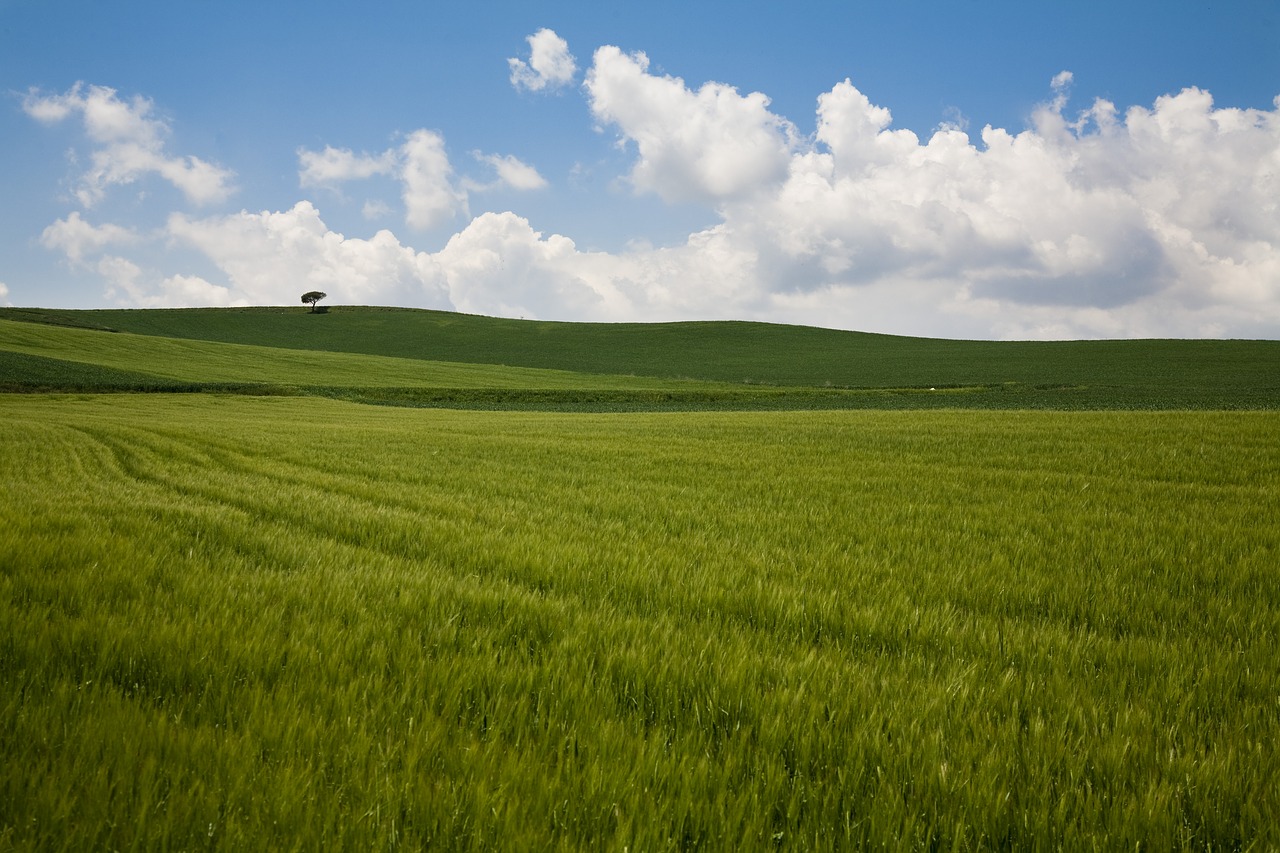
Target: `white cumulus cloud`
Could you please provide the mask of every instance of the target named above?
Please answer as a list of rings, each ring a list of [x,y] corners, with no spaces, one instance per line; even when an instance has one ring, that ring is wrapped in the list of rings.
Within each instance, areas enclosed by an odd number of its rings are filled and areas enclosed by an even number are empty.
[[[544,28],[526,38],[531,49],[528,62],[519,58],[508,58],[511,84],[518,90],[539,91],[559,88],[571,84],[577,72],[576,60],[569,51],[567,42],[552,30]]]
[[[170,239],[204,253],[228,278],[228,293],[251,304],[291,304],[303,291],[320,290],[329,293],[333,299],[352,304],[373,303],[449,308],[443,275],[431,256],[401,244],[391,232],[382,229],[369,239],[348,238],[327,228],[313,204],[302,200],[286,211],[241,212],[233,215],[194,219],[182,214],[171,215],[166,230]]]
[[[623,140],[636,145],[637,159],[630,178],[637,190],[654,192],[667,201],[703,201],[711,204],[768,188],[784,179],[797,137],[793,124],[769,111],[770,100],[760,92],[742,96],[731,86],[711,81],[692,91],[679,78],[649,74],[649,60],[643,53],[625,54],[618,47],[606,46],[597,50],[585,84],[592,112],[601,123],[616,126]]]
[[[606,254],[588,255],[579,252],[571,239],[557,234],[546,237],[532,229],[526,219],[509,212],[481,214],[433,257],[446,277],[452,303],[459,311],[534,318],[567,316],[589,318],[609,316],[630,306],[626,296],[620,292],[615,274],[619,260]]]
[[[167,151],[166,140],[170,133],[169,124],[153,115],[154,104],[138,95],[128,101],[120,99],[115,90],[107,87],[78,83],[64,94],[42,95],[34,89],[24,98],[23,107],[28,115],[44,123],[56,123],[79,114],[86,134],[95,146],[90,158],[90,167],[81,177],[75,193],[82,206],[91,207],[102,199],[110,186],[131,184],[148,174],[158,175],[180,190],[190,202],[201,204],[222,201],[232,193],[233,172],[193,156],[174,156]]]
[[[892,126],[892,115],[845,80],[818,98],[815,133],[802,140],[791,123],[767,111],[768,99],[709,82],[694,91],[677,78],[649,74],[647,59],[606,46],[598,51],[586,85],[593,113],[636,146],[632,182],[669,200],[699,200],[718,210],[723,222],[703,236],[738,284],[721,305],[733,314],[918,333],[1045,337],[1167,334],[1275,333],[1280,324],[1280,217],[1280,118],[1275,111],[1216,109],[1208,93],[1192,88],[1123,113],[1101,99],[1074,117],[1066,112],[1073,75],[1064,71],[1050,81],[1051,99],[1036,109],[1029,127],[1017,133],[987,126],[976,141],[951,121],[925,140]],[[693,260],[684,250],[666,259]]]
[[[746,311],[763,296],[755,287],[754,257],[730,243],[722,227],[692,234],[684,245],[668,248],[644,248],[618,253],[581,251],[570,238],[557,234],[546,235],[533,229],[527,220],[509,212],[482,214],[433,256],[447,278],[451,300],[458,310],[504,316],[605,321],[671,320],[692,317],[731,317]]]
[[[73,265],[79,266],[86,262],[86,256],[97,254],[110,245],[137,243],[139,236],[131,230],[114,224],[95,226],[85,221],[78,211],[72,211],[66,219],[60,219],[45,228],[41,235],[40,242],[46,248],[62,251]]]
[[[1240,329],[1250,313],[1280,320],[1280,291],[1273,273],[1280,236],[1275,203],[1280,163],[1280,123],[1275,112],[1216,110],[1208,94],[1194,89],[1159,98],[1151,109],[1133,107],[1122,117],[1104,100],[1075,117],[1064,115],[1069,73],[1053,79],[1054,98],[1035,112],[1031,127],[1017,134],[986,126],[979,145],[957,130],[940,131],[923,143],[906,131],[891,131],[888,111],[873,105],[846,81],[819,99],[818,145],[796,158],[779,193],[729,210],[729,226],[775,253],[782,274],[769,289],[825,289],[835,301],[857,287],[892,281],[924,290],[941,288],[956,323],[977,323],[981,333],[1020,336],[1098,336],[1144,334],[1161,327],[1196,336],[1227,324]]]
[[[437,226],[459,214],[467,214],[467,194],[454,184],[452,170],[441,135],[432,131],[419,130],[412,133],[401,148],[402,168],[400,175],[403,184],[402,197],[406,211],[406,222],[412,227],[425,230]]]
[[[160,292],[154,298],[157,303],[156,307],[183,307],[187,306],[208,307],[222,307],[251,304],[242,298],[237,298],[230,288],[212,283],[197,275],[173,275],[163,280],[160,285]]]

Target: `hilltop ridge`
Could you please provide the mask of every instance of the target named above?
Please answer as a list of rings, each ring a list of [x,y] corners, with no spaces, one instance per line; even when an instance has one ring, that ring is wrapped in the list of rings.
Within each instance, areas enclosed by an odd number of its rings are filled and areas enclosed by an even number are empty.
[[[578,375],[578,380],[555,379],[547,388],[620,389],[617,377],[724,384],[759,389],[807,389],[810,398],[819,390],[973,390],[986,394],[947,401],[951,405],[1111,408],[1280,408],[1280,341],[1144,340],[1005,342],[930,339],[743,321],[655,323],[578,323],[505,319],[432,310],[338,305],[323,314],[292,307],[85,310],[0,308],[0,320],[20,321],[52,328],[115,332],[151,338],[266,347],[276,351],[302,351],[495,368],[561,371]],[[345,388],[361,387],[360,369],[340,380]],[[514,383],[526,391],[544,387],[530,375]],[[131,372],[138,366],[117,360],[100,364]],[[28,356],[65,357],[52,348],[27,352]],[[221,382],[235,382],[233,359],[231,373],[222,365]],[[91,352],[71,359],[99,363]],[[471,380],[446,380],[455,390]]]

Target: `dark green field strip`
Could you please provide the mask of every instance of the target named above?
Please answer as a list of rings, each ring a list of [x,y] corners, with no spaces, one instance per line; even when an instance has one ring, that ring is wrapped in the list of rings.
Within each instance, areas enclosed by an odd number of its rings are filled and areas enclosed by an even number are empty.
[[[0,392],[17,393],[209,393],[262,394],[289,395],[297,392],[291,389],[259,383],[237,382],[195,382],[178,380],[98,365],[15,352],[0,349]]]
[[[214,394],[260,396],[299,396],[306,392],[296,387],[256,382],[188,381],[123,370],[97,365],[0,350],[0,393],[39,394],[134,394]]]
[[[0,309],[0,318],[202,340],[471,363],[560,369],[580,372],[815,387],[906,388],[1001,385],[1054,386],[1127,389],[1151,399],[1162,394],[1243,395],[1272,400],[1280,391],[1280,341],[1149,340],[1046,342],[957,341],[903,337],[751,322],[703,322],[632,324],[563,323],[501,319],[427,310],[336,306],[326,314],[309,314],[303,309],[269,308],[72,311],[48,309]]]
[[[52,358],[0,349],[0,389],[8,390],[79,389],[89,388],[143,390],[152,387],[159,388],[173,386],[173,382],[149,374],[113,369],[98,365]]]
[[[926,389],[919,388],[879,389],[751,388],[739,390],[677,391],[642,391],[579,389],[338,388],[308,387],[305,393],[369,404],[406,407],[506,411],[623,412],[678,411],[931,410],[935,409],[1085,411],[1280,410],[1280,389],[1246,394],[1225,391],[1121,388],[1031,387],[1010,383],[1005,385]]]
[[[378,406],[484,411],[577,412],[588,413],[806,411],[866,410],[1236,411],[1280,409],[1280,394],[1182,393],[1128,389],[1039,388],[1012,386],[930,389],[811,389],[759,388],[738,390],[682,391],[595,389],[506,389],[345,387],[224,382],[191,382],[22,354],[0,352],[0,393],[60,394],[133,393],[170,394],[212,394],[291,397],[314,396]]]
[[[0,318],[18,321],[38,323],[49,325],[109,332],[114,332],[118,330],[94,321],[95,312],[69,309],[41,309],[0,307]]]

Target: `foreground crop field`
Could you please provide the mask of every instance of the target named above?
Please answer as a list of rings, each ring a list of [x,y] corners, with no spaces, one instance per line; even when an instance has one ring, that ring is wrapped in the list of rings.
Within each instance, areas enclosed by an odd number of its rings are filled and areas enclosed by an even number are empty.
[[[119,395],[0,397],[0,849],[733,849],[930,848],[1269,849],[1280,845],[1280,577],[1280,413],[792,412],[574,415],[386,409],[322,399]]]

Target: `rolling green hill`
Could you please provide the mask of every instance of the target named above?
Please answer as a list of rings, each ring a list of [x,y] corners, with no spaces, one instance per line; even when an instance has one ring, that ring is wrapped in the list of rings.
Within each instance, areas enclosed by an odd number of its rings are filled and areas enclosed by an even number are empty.
[[[601,389],[640,390],[666,390],[691,384],[645,377],[589,376],[569,371],[433,360],[219,342],[126,333],[111,334],[79,328],[49,326],[0,320],[0,350],[76,365],[93,366],[119,375],[120,381],[152,380],[156,382],[254,384],[297,387],[324,387],[512,389],[581,389],[586,383]]]
[[[416,309],[341,307],[314,315],[301,308],[118,310],[0,309],[0,319],[22,321],[67,334],[65,343],[48,339],[41,350],[12,345],[13,331],[0,338],[0,352],[18,352],[186,382],[267,384],[344,390],[345,395],[402,402],[442,402],[421,389],[452,389],[444,401],[460,402],[458,389],[505,389],[506,395],[478,394],[472,402],[532,402],[567,401],[572,390],[610,391],[617,401],[640,392],[669,392],[696,405],[719,400],[735,407],[923,406],[1097,408],[1280,408],[1280,341],[1160,340],[1042,342],[951,341],[746,322],[599,324],[512,320]],[[21,385],[24,368],[10,360],[0,380]],[[270,348],[271,352],[210,348],[215,344]],[[853,389],[864,393],[843,395],[832,389]]]

